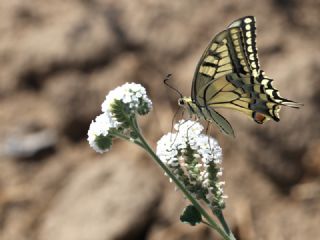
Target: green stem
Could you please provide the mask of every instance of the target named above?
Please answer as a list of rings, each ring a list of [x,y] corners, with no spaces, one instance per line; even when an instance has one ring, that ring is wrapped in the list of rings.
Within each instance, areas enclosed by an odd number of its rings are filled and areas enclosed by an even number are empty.
[[[217,224],[203,208],[193,196],[187,191],[183,185],[167,167],[159,158],[154,152],[145,140],[144,138],[137,127],[138,126],[135,119],[132,120],[135,122],[132,127],[134,127],[139,139],[141,143],[141,147],[145,149],[154,160],[165,172],[172,180],[176,185],[183,193],[186,197],[208,222],[209,225],[213,228],[226,240],[232,240],[224,230]]]
[[[203,220],[201,222],[211,228],[212,228],[214,227],[207,222]]]
[[[227,223],[225,220],[224,216],[221,210],[219,209],[215,210],[213,210],[213,212],[220,222],[224,229],[224,230],[228,235],[231,240],[236,240],[236,238],[234,236]]]
[[[110,135],[121,138],[122,139],[129,141],[132,141],[129,137],[125,135],[118,132],[112,132]],[[140,141],[134,140],[133,142],[141,147],[143,147],[143,146]]]

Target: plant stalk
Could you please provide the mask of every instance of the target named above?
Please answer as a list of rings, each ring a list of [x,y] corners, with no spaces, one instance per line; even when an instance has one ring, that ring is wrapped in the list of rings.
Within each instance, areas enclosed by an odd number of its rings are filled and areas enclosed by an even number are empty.
[[[210,226],[216,230],[223,238],[225,240],[235,240],[235,237],[231,238],[232,234],[228,233],[219,226],[210,216],[198,202],[185,188],[183,185],[167,167],[159,158],[151,148],[147,142],[146,142],[139,129],[135,119],[134,120],[133,127],[136,132],[141,143],[141,146],[139,143],[139,146],[146,150],[148,153],[154,160],[165,172],[172,180],[176,185],[183,193],[185,196],[201,214],[208,222]]]
[[[224,229],[224,230],[228,235],[231,240],[236,240],[236,239],[233,234],[231,230],[230,229],[230,228],[225,220],[224,216],[221,210],[219,209],[215,210],[213,210],[214,215],[217,217]]]

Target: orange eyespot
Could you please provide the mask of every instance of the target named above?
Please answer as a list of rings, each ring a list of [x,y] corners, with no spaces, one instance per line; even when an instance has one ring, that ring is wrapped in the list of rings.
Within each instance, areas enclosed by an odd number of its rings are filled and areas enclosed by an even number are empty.
[[[253,117],[254,121],[260,124],[263,124],[266,118],[264,115],[258,112],[253,112]]]

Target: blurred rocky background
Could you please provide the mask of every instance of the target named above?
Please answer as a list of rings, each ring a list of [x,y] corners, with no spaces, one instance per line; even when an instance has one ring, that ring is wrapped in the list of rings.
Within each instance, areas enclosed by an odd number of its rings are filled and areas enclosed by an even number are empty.
[[[226,182],[227,206],[225,214],[239,240],[284,240],[317,239],[320,234],[320,122],[320,106],[319,1],[313,0],[217,1],[209,0],[168,1],[90,0],[46,1],[0,0],[0,240],[185,240],[220,239],[205,226],[190,227],[179,222],[179,214],[187,202],[145,153],[129,143],[116,141],[110,153],[99,155],[89,148],[85,138],[89,124],[100,111],[100,105],[109,90],[126,82],[138,82],[145,86],[154,104],[154,110],[140,121],[145,134],[154,147],[157,139],[170,130],[172,117],[177,108],[177,95],[165,87],[162,81],[167,73],[173,73],[172,83],[186,95],[190,93],[192,77],[197,62],[210,39],[234,20],[245,15],[253,15],[257,17],[259,54],[262,67],[270,77],[275,79],[275,85],[285,97],[304,103],[301,110],[282,109],[280,123],[269,122],[261,127],[237,112],[223,111],[233,125],[237,135],[235,139],[227,138],[214,130],[212,134],[218,138],[224,150],[224,178]]]

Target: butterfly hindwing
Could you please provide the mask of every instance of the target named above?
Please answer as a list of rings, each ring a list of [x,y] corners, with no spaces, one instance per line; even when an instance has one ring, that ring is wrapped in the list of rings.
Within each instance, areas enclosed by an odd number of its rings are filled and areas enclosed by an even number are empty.
[[[203,112],[206,116],[206,119],[208,119],[216,124],[220,130],[222,132],[227,135],[235,137],[234,136],[234,131],[230,123],[221,115],[212,108],[210,107],[205,107],[207,108],[203,108]]]
[[[299,105],[292,101],[286,99],[279,96],[278,91],[271,85],[272,79],[268,78],[261,74],[259,80],[254,80],[254,76],[244,76],[246,75],[239,76],[233,73],[234,74],[229,74],[207,84],[201,92],[203,95],[198,97],[203,98],[206,106],[213,108],[227,108],[241,111],[258,123],[263,123],[270,118],[276,121],[279,121],[279,116],[280,106],[283,105],[294,107],[298,107]]]

